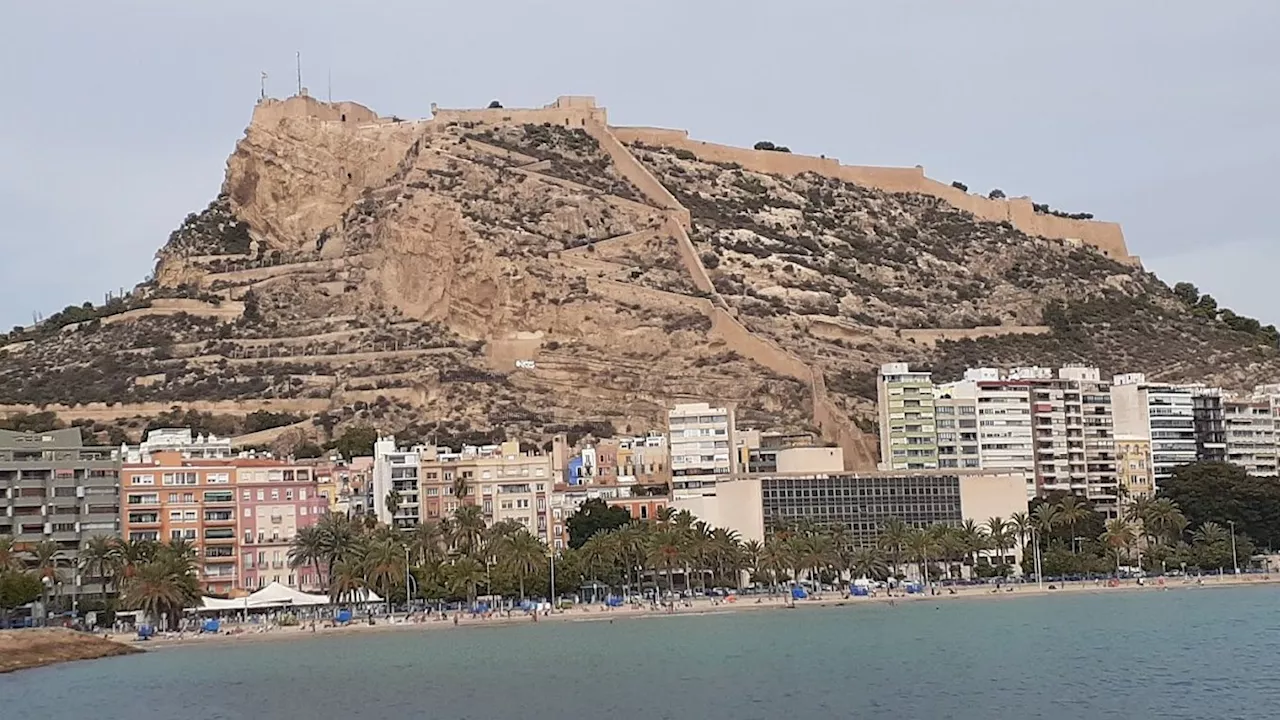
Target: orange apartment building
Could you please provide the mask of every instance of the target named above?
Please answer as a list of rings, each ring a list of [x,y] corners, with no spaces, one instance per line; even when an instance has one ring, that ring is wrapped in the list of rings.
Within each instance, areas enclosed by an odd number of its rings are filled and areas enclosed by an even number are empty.
[[[231,459],[184,458],[180,452],[153,453],[148,463],[124,464],[121,473],[121,526],[124,539],[164,542],[181,538],[195,546],[201,590],[209,595],[231,595],[254,590],[274,580],[294,587],[319,585],[318,578],[298,577],[287,567],[288,547],[298,529],[315,523],[328,509],[328,500],[322,495],[311,468],[276,460],[239,458]]]

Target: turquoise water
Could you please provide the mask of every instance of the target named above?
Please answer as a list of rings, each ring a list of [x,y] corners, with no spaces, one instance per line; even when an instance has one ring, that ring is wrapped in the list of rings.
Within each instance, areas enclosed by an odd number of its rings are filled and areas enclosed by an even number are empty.
[[[1048,720],[1119,718],[1280,718],[1280,586],[901,603],[713,615],[401,632],[169,649],[140,655],[38,669],[0,677],[0,719],[137,720],[383,718],[499,719],[608,718],[680,719],[875,718],[1042,718]]]

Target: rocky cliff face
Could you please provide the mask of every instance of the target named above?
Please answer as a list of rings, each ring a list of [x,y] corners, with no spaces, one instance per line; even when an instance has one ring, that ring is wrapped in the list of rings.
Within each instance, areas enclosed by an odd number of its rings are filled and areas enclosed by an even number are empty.
[[[623,432],[662,428],[665,404],[685,397],[735,402],[744,421],[762,427],[813,431],[845,446],[852,465],[873,466],[874,372],[879,363],[904,358],[948,372],[969,364],[1092,361],[1111,371],[1145,371],[1157,378],[1249,383],[1280,368],[1275,352],[1246,335],[1193,316],[1153,277],[1080,244],[1028,236],[1007,223],[982,222],[934,196],[889,192],[813,173],[775,175],[702,159],[688,149],[619,143],[597,110],[449,112],[432,121],[399,123],[350,104],[335,106],[298,98],[262,103],[229,161],[223,191],[205,211],[189,217],[158,253],[156,274],[126,306],[11,335],[0,376],[0,402],[18,404],[112,402],[118,422],[167,402],[202,407],[262,407],[318,416],[316,434],[359,421],[411,433],[443,429],[536,437],[582,422]]]

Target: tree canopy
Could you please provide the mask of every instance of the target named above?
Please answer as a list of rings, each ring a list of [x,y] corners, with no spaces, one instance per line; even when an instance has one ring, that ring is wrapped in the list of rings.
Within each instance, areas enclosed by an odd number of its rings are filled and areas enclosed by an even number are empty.
[[[596,498],[585,501],[577,512],[570,516],[566,524],[570,535],[569,546],[574,549],[581,548],[594,535],[619,528],[631,521],[630,514],[623,508],[610,506],[602,499]]]
[[[328,445],[329,448],[338,450],[346,458],[371,455],[378,436],[377,430],[367,426],[357,426],[346,429],[342,435]]]
[[[1182,510],[1190,526],[1197,527],[1210,522],[1226,527],[1233,521],[1237,532],[1246,535],[1260,545],[1273,547],[1280,546],[1280,485],[1275,479],[1252,476],[1239,466],[1220,462],[1194,463],[1177,468],[1171,477],[1163,482],[1158,495],[1172,499]]]

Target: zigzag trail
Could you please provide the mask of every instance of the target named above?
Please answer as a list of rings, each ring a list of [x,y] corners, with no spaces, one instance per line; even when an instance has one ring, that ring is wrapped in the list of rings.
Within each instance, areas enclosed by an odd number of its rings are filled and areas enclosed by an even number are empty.
[[[711,302],[700,308],[712,321],[712,332],[721,338],[731,350],[779,374],[800,380],[809,386],[812,397],[814,423],[821,431],[825,439],[843,447],[847,469],[874,469],[878,454],[877,442],[859,429],[828,396],[822,372],[770,340],[756,335],[742,324],[731,312],[728,304],[716,290],[689,236],[691,213],[631,153],[604,124],[593,119],[584,125],[585,131],[599,142],[602,149],[608,154],[621,175],[635,186],[650,203],[664,210],[666,214],[664,228],[676,238],[682,261],[697,287],[711,296]]]

